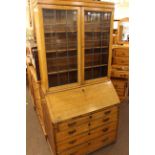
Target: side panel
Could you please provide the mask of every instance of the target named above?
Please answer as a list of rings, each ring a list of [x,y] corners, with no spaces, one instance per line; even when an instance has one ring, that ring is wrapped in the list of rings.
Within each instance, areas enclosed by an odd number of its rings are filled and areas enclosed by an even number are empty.
[[[54,153],[54,155],[56,155],[56,148],[55,141],[54,128],[50,117],[48,108],[46,104],[46,100],[42,98],[43,113],[44,116],[45,130],[47,134],[47,138],[51,148],[52,153]]]
[[[48,85],[47,70],[46,58],[45,49],[44,36],[43,21],[42,12],[41,7],[37,6],[34,10],[36,31],[37,45],[38,49],[39,65],[40,69],[41,83],[42,87],[47,90],[48,89]]]

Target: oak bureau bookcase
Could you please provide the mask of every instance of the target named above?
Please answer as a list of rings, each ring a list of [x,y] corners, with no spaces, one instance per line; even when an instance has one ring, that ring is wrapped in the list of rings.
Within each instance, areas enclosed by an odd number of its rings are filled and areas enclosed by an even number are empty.
[[[107,2],[99,2],[91,0],[67,0],[38,0],[34,9],[35,23],[35,27],[37,42],[41,83],[41,98],[45,128],[49,144],[54,155],[82,155],[87,154],[116,141],[118,118],[118,106],[120,101],[114,88],[110,80],[111,52],[114,9],[114,4]]]

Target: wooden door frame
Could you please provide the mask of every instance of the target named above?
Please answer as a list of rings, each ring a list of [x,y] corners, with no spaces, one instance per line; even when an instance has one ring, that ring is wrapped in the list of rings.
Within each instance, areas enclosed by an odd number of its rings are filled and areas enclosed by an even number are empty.
[[[82,7],[82,13],[81,17],[82,25],[82,35],[81,33],[82,39],[81,37],[82,41],[81,51],[82,53],[82,70],[83,68],[82,73],[82,84],[89,84],[98,83],[106,81],[110,79],[111,71],[111,67],[112,51],[112,42],[113,26],[114,10],[115,9],[107,8],[98,8],[86,7]],[[109,46],[109,50],[108,65],[108,73],[106,77],[96,78],[97,79],[84,80],[85,75],[84,66],[85,59],[84,57],[85,49],[84,51],[85,47],[85,38],[84,40],[85,34],[84,19],[84,11],[94,11],[107,12],[111,12],[110,30]]]
[[[64,90],[73,88],[78,87],[81,83],[81,41],[80,20],[80,7],[69,6],[51,5],[38,5],[35,11],[36,13],[36,21],[38,21],[36,25],[40,25],[35,29],[38,29],[37,34],[37,35],[38,53],[40,65],[41,83],[43,89],[47,92],[63,91]],[[77,40],[78,46],[77,51],[77,55],[78,73],[78,81],[75,83],[67,84],[53,87],[49,87],[48,84],[48,80],[47,63],[46,55],[45,42],[44,32],[43,23],[43,18],[42,11],[43,9],[68,10],[76,10],[77,12]]]

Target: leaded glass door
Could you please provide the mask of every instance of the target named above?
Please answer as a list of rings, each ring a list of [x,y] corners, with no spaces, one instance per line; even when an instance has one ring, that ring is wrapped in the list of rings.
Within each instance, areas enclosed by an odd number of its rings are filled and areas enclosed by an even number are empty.
[[[48,84],[49,87],[59,86],[68,84],[77,83],[78,81],[78,76],[79,72],[78,65],[78,49],[79,51],[78,44],[78,16],[79,12],[78,9],[72,8],[73,7],[68,8],[64,8],[58,7],[60,8],[43,8],[42,12],[43,20],[44,36],[45,44],[46,60],[47,64]]]
[[[84,54],[84,80],[90,80],[102,78],[108,76],[108,62],[109,58],[110,38],[110,32],[111,16],[111,12],[99,10],[99,11],[94,10],[84,9],[84,14],[83,12],[84,20],[83,18],[84,22],[84,50],[83,48]]]

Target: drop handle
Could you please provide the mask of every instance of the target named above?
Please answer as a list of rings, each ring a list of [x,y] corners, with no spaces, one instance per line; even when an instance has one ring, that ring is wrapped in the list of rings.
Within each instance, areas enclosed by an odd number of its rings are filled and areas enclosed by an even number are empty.
[[[70,134],[70,135],[75,133],[77,131],[75,130],[71,130],[73,131],[69,131],[68,134]]]
[[[101,131],[106,132],[110,129],[109,128],[105,128]]]
[[[76,143],[77,140],[73,140],[67,143],[72,144]]]
[[[85,92],[85,89],[82,89],[82,92]]]
[[[71,122],[73,123],[68,123],[68,127],[70,127],[76,125],[76,122]]]
[[[105,122],[106,122],[110,120],[110,118],[107,118],[102,121]]]
[[[111,110],[104,112],[105,115],[107,115],[111,113]]]

